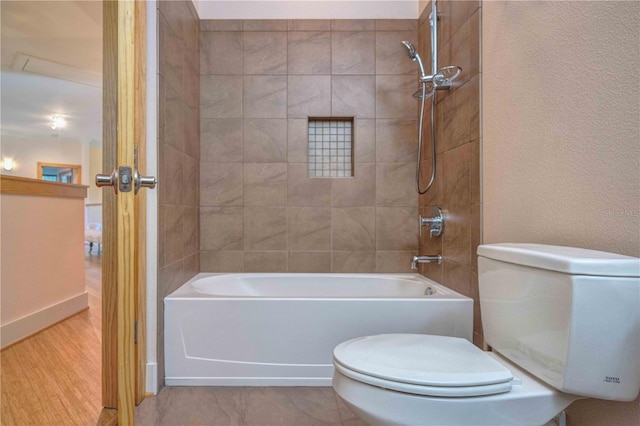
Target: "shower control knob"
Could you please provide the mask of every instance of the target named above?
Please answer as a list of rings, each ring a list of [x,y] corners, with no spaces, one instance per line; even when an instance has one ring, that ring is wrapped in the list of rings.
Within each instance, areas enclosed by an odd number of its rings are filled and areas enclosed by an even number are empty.
[[[429,233],[431,238],[441,236],[444,230],[444,215],[443,210],[439,207],[433,207],[430,213],[432,217],[423,217],[419,214],[419,233],[422,237],[422,227],[427,226],[430,228]]]

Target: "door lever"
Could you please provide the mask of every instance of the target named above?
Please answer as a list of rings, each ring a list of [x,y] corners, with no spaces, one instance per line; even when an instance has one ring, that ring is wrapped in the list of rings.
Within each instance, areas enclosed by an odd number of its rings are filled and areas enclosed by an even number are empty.
[[[102,174],[97,174],[95,177],[95,183],[97,187],[105,187],[109,186],[113,187],[114,193],[117,194],[118,192],[118,171],[115,167],[110,175]]]
[[[134,172],[134,185],[135,183],[134,190],[135,194],[137,194],[141,187],[153,189],[156,187],[157,181],[156,176],[144,176],[140,175],[137,169]]]

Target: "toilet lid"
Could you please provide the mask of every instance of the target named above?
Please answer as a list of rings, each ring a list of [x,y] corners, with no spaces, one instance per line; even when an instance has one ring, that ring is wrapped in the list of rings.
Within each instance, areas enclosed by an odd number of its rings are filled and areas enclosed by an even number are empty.
[[[464,396],[483,395],[510,391],[513,377],[511,371],[465,339],[441,336],[410,334],[389,334],[358,338],[341,343],[334,349],[334,360],[339,371],[357,380],[384,387],[411,393],[438,396]]]

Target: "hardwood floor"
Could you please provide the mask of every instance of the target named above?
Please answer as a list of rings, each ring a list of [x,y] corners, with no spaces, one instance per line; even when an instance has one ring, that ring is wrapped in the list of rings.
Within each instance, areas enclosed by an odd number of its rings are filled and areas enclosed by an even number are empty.
[[[88,248],[85,252],[86,287],[89,294],[89,308],[39,333],[9,347],[1,352],[0,378],[1,396],[0,423],[4,425],[96,425],[102,407],[101,395],[101,259],[94,248],[93,255],[88,255]]]

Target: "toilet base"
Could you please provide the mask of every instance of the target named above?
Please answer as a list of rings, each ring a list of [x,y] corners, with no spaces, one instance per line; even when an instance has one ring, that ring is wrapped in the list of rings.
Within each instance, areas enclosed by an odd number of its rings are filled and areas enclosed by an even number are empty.
[[[512,371],[514,376],[522,381],[522,385],[514,385],[510,392],[482,397],[448,398],[421,396],[392,391],[356,381],[336,371],[333,378],[333,389],[359,418],[371,425],[466,425],[503,425],[508,426],[521,425],[540,426],[545,424],[574,401],[581,397],[560,392],[547,386],[522,370],[491,353]]]

